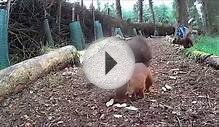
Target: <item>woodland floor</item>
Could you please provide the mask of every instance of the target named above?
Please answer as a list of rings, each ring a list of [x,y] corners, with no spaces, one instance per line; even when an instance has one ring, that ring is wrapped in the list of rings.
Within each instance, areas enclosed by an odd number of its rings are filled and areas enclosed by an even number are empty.
[[[132,111],[125,108],[118,108],[113,106],[107,107],[106,104],[114,93],[112,91],[100,90],[97,88],[88,84],[83,75],[81,68],[76,67],[72,67],[59,71],[50,73],[50,74],[41,78],[23,91],[22,93],[15,94],[6,99],[0,107],[0,127],[19,126],[24,126],[28,127],[35,126],[93,126],[106,126],[110,127],[119,126],[123,126],[158,127],[156,126],[167,127],[173,126],[180,127],[214,127],[219,126],[219,120],[217,116],[219,112],[217,107],[219,86],[219,72],[204,64],[195,63],[195,62],[185,57],[182,52],[178,47],[170,45],[164,38],[155,38],[153,39],[148,39],[152,46],[153,52],[153,57],[152,66],[154,70],[155,80],[155,86],[158,86],[159,93],[147,95],[144,99],[126,103],[139,109],[136,111]],[[162,88],[167,85],[172,87],[166,91]],[[113,115],[123,115],[119,118],[117,118]]]

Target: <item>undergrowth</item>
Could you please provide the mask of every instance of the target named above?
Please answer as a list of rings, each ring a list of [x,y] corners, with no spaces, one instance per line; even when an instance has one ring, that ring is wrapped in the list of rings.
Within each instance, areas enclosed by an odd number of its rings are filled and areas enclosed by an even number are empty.
[[[203,38],[202,36],[198,42],[194,44],[194,46],[188,49],[187,48],[187,52],[192,52],[196,51],[201,52],[208,54],[213,54],[211,55],[219,56],[219,37],[214,37],[204,36]]]

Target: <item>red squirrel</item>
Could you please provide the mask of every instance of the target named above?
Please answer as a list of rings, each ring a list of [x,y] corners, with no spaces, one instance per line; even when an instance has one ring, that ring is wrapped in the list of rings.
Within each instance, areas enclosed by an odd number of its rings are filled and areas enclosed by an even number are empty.
[[[127,84],[118,89],[117,89],[116,93],[116,97],[119,99],[129,99],[144,98],[144,92],[150,92],[149,88],[151,87],[153,82],[153,78],[151,72],[149,68],[144,65],[146,64],[140,63],[136,63],[135,65],[135,69],[133,74],[131,78]]]
[[[150,46],[148,42],[144,37],[138,36],[133,38],[132,39],[127,41],[127,43],[132,50],[135,57],[135,62],[138,63],[142,63],[146,65],[148,67],[150,64],[152,57],[152,51]]]
[[[127,43],[133,52],[133,53],[135,57],[135,63],[137,64],[136,69],[138,69],[139,63],[141,67],[142,66],[147,67],[146,68],[150,66],[150,64],[152,57],[152,53],[150,45],[149,45],[147,40],[144,37],[138,36],[133,38],[132,39],[127,41]],[[127,92],[129,89],[128,85],[127,84],[123,86],[122,87],[117,89],[116,92],[116,98],[118,98],[120,100],[125,100],[130,98],[127,96]],[[146,88],[150,89],[147,87],[146,87]],[[144,67],[143,69],[145,69]],[[148,84],[150,84],[149,82]],[[150,82],[150,79],[149,80]]]
[[[150,69],[147,67],[142,63],[136,63],[134,72],[131,78],[128,83],[128,88],[126,92],[126,95],[131,98],[144,98],[144,92],[147,91],[145,92],[150,92],[149,88],[152,86],[153,80],[153,79]]]

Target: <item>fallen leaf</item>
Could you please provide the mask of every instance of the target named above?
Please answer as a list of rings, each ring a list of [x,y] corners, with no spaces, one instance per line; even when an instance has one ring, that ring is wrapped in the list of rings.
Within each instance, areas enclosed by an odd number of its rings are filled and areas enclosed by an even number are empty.
[[[181,69],[178,68],[173,69],[169,70],[172,72],[175,71],[179,71]]]
[[[114,101],[114,99],[112,99],[106,103],[107,108],[108,107],[113,105]]]
[[[136,111],[139,109],[133,106],[128,106],[130,107],[125,107],[126,109]]]
[[[181,71],[177,72],[180,74],[187,74],[187,72]]]
[[[117,118],[121,118],[123,116],[121,115],[114,114],[114,117]]]
[[[65,72],[63,72],[62,75],[65,76],[68,74]]]
[[[162,87],[163,92],[164,91],[166,91],[168,90],[164,87]]]
[[[190,103],[195,104],[197,103],[197,101],[193,101]]]
[[[24,115],[25,120],[26,119],[29,119],[28,115]]]
[[[152,102],[156,102],[158,100],[149,100]]]
[[[182,114],[178,111],[172,111],[172,114],[179,115],[180,115]]]
[[[125,107],[128,105],[125,103],[121,104],[117,103],[117,104],[112,105],[119,108]]]
[[[57,124],[63,124],[65,122],[63,121],[58,121]]]
[[[172,87],[166,84],[165,86],[167,90],[171,90],[172,88]]]
[[[100,117],[100,119],[103,119],[105,115],[103,113]]]
[[[28,122],[26,124],[25,122],[25,127],[32,127],[32,124]]]
[[[170,79],[176,80],[178,78],[175,76],[169,76]]]

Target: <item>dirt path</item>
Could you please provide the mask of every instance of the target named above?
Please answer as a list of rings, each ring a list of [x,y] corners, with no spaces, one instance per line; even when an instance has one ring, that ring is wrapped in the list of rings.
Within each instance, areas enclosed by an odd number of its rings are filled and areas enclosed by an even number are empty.
[[[127,104],[139,109],[136,111],[132,111],[124,108],[110,107],[106,107],[106,102],[109,101],[110,97],[113,93],[112,91],[99,90],[98,88],[89,86],[86,81],[80,68],[68,68],[58,72],[54,72],[40,79],[22,92],[14,95],[7,99],[5,101],[0,107],[0,127],[19,126],[24,126],[28,127],[35,126],[100,126],[106,126],[110,127],[117,126],[139,126],[143,127],[147,126],[151,127],[160,126],[176,126],[181,127],[185,126],[204,127],[215,127],[219,125],[219,121],[216,118],[216,112],[218,116],[218,111],[216,102],[219,97],[216,91],[219,91],[219,72],[205,65],[198,64],[186,58],[178,49],[171,46],[163,39],[157,39],[149,39],[153,49],[154,58],[152,62],[152,65],[155,72],[155,84],[159,86],[160,90],[160,95],[155,95],[151,94],[142,99]],[[117,118],[113,115],[123,115],[119,118]],[[169,89],[163,89],[166,84]]]

